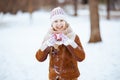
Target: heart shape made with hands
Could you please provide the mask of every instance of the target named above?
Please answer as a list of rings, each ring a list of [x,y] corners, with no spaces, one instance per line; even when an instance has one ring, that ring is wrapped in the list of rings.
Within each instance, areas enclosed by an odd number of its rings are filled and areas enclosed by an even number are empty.
[[[55,39],[58,41],[62,41],[62,33],[57,34],[59,33],[55,34],[54,35]]]

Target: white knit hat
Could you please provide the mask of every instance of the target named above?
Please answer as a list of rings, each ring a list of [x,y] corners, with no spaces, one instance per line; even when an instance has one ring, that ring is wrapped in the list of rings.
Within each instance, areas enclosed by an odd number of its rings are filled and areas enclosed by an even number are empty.
[[[66,21],[66,18],[64,10],[60,7],[58,7],[54,8],[51,12],[50,17],[51,23],[56,20],[58,19],[62,19]]]

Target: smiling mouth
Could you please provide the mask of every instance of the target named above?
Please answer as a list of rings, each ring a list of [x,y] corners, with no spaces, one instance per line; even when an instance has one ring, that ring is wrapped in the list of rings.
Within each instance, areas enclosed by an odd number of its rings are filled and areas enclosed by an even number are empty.
[[[64,26],[60,26],[56,28],[61,29],[64,28],[62,27]]]

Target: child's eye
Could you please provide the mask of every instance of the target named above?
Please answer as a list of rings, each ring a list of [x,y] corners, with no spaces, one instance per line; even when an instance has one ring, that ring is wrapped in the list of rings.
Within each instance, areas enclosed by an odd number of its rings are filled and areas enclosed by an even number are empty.
[[[59,21],[56,20],[53,22],[57,23]]]
[[[63,22],[63,20],[60,20],[60,22]]]

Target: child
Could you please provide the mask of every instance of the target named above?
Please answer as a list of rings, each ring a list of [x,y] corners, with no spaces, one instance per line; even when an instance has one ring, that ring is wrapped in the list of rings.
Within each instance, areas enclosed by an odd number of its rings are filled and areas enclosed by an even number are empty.
[[[47,60],[46,59],[49,53],[50,58],[49,71],[49,80],[77,80],[80,74],[78,68],[77,61],[81,62],[82,61],[84,60],[85,56],[85,54],[83,48],[79,39],[78,35],[77,35],[73,32],[71,28],[67,22],[64,11],[59,7],[55,8],[51,11],[51,18],[50,16],[51,21],[51,25],[50,29],[45,37],[45,38],[40,49],[36,52],[36,56],[37,60],[41,62],[45,60]]]

